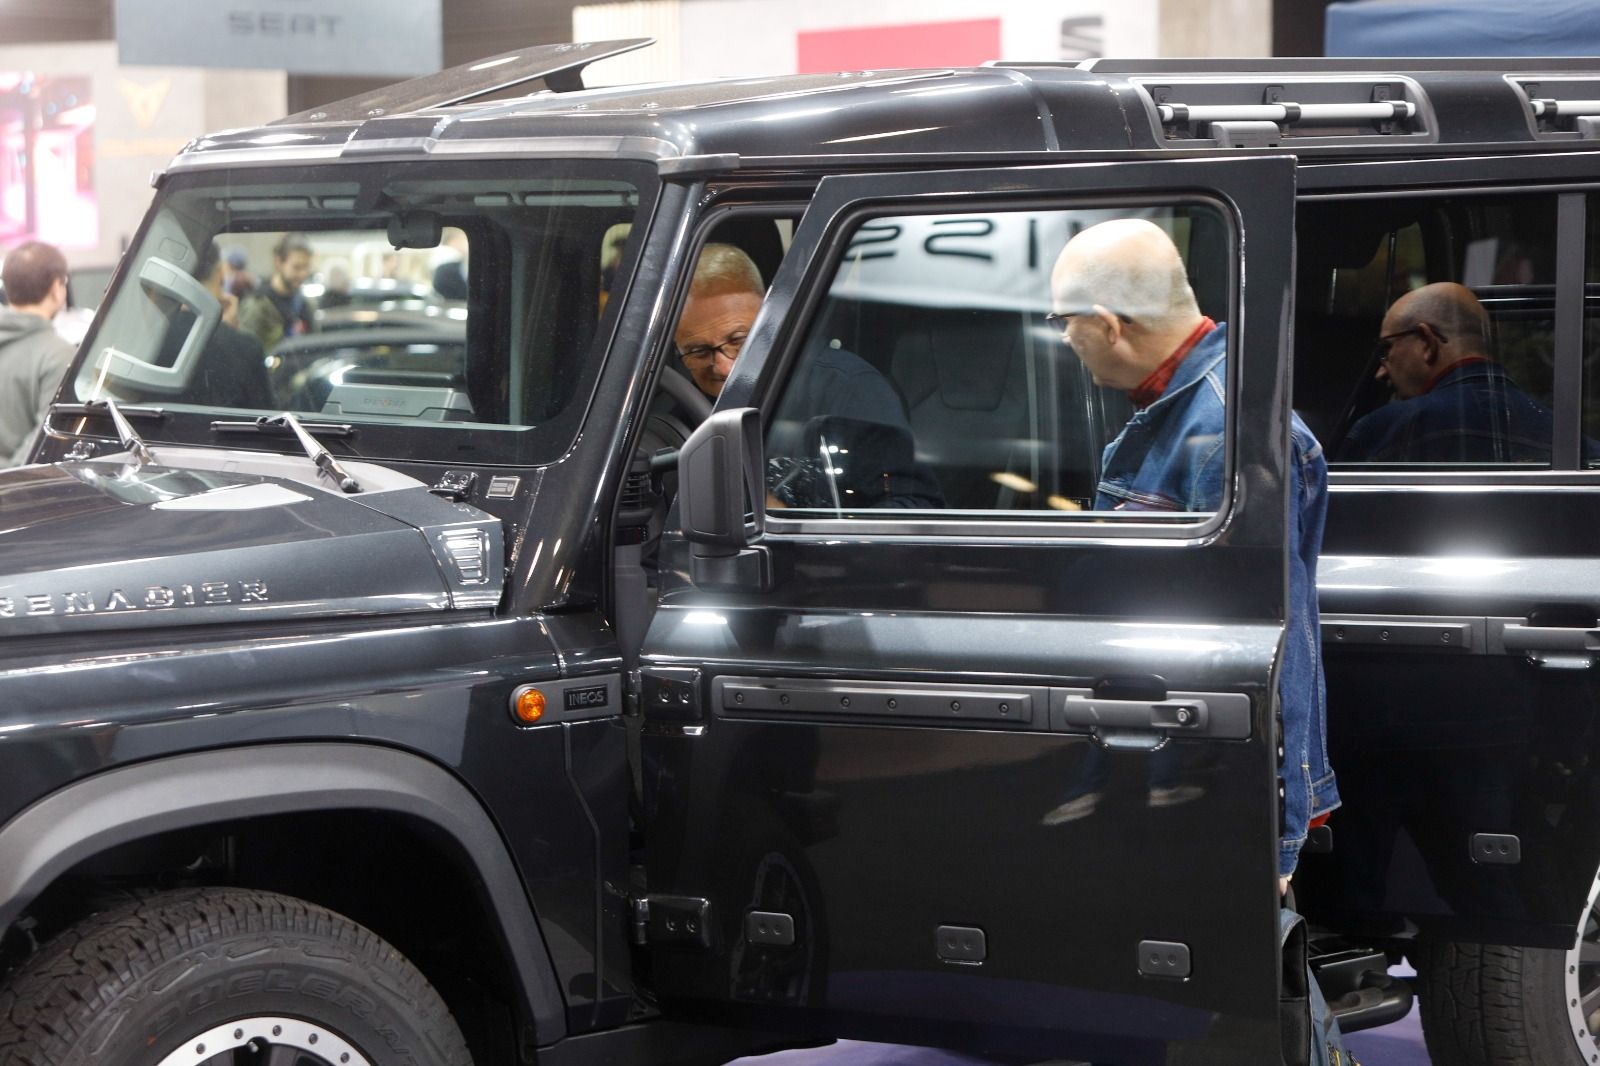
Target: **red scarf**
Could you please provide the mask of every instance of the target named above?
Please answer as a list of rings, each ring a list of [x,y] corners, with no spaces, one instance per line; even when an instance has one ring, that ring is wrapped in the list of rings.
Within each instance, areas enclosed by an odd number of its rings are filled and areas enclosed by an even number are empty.
[[[1137,409],[1144,409],[1156,401],[1164,392],[1182,361],[1199,342],[1216,327],[1216,322],[1205,316],[1194,331],[1145,379],[1127,394]]]

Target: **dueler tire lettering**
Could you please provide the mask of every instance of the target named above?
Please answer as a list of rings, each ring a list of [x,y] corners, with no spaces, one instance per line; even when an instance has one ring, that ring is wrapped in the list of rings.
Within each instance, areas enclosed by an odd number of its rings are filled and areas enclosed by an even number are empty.
[[[212,888],[167,892],[84,920],[51,942],[0,990],[0,1066],[153,1066],[199,1035],[240,1020],[298,1019],[323,1032],[322,1049],[348,1046],[375,1066],[471,1066],[465,1042],[443,1001],[414,966],[376,934],[331,911],[291,897],[242,889]],[[304,1062],[321,1059],[308,1045]],[[271,1047],[271,1028],[260,1039]]]

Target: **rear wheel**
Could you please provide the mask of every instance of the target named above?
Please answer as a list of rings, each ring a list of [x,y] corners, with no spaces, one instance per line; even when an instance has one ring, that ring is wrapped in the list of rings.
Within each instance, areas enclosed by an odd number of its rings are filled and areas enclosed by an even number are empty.
[[[291,897],[236,889],[199,889],[161,894],[85,920],[51,942],[0,991],[0,1066],[411,1066],[471,1066],[462,1035],[440,997],[411,963],[374,933],[330,911]]]
[[[1575,945],[1566,951],[1463,943],[1437,943],[1425,946],[1414,961],[1419,975],[1422,1023],[1430,1057],[1441,1066],[1600,1066],[1600,884],[1598,877],[1588,896]]]

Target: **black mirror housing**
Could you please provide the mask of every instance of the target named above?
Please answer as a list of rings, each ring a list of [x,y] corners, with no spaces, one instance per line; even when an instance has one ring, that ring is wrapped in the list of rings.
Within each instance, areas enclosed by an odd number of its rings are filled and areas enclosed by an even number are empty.
[[[684,535],[691,545],[691,578],[699,588],[767,589],[772,585],[770,554],[759,542],[764,532],[766,501],[762,468],[761,414],[752,407],[713,412],[690,437],[679,453],[678,465],[680,518]]]

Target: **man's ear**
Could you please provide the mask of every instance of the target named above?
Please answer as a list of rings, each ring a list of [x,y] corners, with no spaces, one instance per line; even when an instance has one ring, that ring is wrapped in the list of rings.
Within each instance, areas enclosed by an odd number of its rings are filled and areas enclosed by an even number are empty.
[[[1110,343],[1115,344],[1120,338],[1124,321],[1114,312],[1099,304],[1092,305],[1093,313],[1106,330]]]
[[[1431,366],[1440,362],[1442,358],[1442,342],[1432,326],[1424,322],[1417,327],[1421,332],[1425,347],[1425,362]]]

